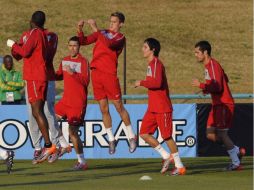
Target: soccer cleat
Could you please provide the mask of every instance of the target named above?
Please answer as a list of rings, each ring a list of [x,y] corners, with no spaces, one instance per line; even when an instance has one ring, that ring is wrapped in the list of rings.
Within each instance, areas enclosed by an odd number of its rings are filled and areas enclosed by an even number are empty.
[[[186,173],[186,168],[184,167],[180,168],[175,168],[171,171],[171,175],[174,176],[181,175],[185,175]]]
[[[84,171],[88,169],[88,167],[87,163],[81,163],[77,162],[74,167],[73,169],[77,171],[82,171],[83,170]]]
[[[60,150],[56,149],[56,152],[52,154],[48,157],[48,161],[49,163],[53,163],[58,160],[59,156],[59,151]]]
[[[109,141],[109,154],[114,154],[116,149],[115,150],[116,146],[116,141],[115,140],[113,141]]]
[[[70,153],[72,150],[72,149],[70,145],[67,147],[60,147],[59,150],[58,156],[61,157],[66,153]]]
[[[45,148],[45,146],[42,150],[42,153],[40,155],[37,160],[37,163],[40,163],[44,161],[51,155],[56,152],[56,145],[52,144],[53,145],[49,148]]]
[[[129,152],[132,153],[136,150],[137,146],[136,137],[134,138],[129,139]]]
[[[34,153],[34,157],[32,161],[32,164],[37,164],[38,162],[37,161],[42,151],[40,150],[35,150]]]
[[[169,155],[171,156],[167,159],[163,159],[162,162],[162,166],[161,173],[163,174],[168,170],[170,163],[174,163],[174,160],[172,154]]]
[[[237,165],[230,163],[225,169],[225,171],[239,171],[243,169],[242,165]]]
[[[242,147],[240,148],[239,149],[238,157],[240,161],[241,162],[242,157],[245,156],[246,152],[245,148]]]
[[[7,173],[10,174],[13,166],[13,159],[15,155],[13,151],[7,151],[8,156],[5,160],[5,163],[7,167]]]

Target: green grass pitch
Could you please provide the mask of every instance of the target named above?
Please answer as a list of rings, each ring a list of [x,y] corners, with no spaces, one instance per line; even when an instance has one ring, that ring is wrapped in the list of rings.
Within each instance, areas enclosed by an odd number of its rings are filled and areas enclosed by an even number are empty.
[[[207,158],[184,158],[183,161],[187,168],[187,174],[184,176],[178,176],[162,175],[159,173],[161,165],[161,159],[114,159],[88,160],[89,168],[87,171],[74,171],[71,169],[76,160],[60,160],[53,164],[43,163],[39,165],[32,165],[30,160],[16,160],[12,174],[8,175],[5,170],[5,165],[1,165],[0,170],[0,189],[37,190],[41,189],[46,190],[67,190],[72,189],[76,190],[80,189],[105,190],[125,190],[146,189],[161,190],[165,189],[180,190],[197,190],[201,189],[210,190],[248,190],[253,189],[253,157],[244,157],[243,162],[244,170],[231,172],[226,172],[222,170],[229,162],[229,158],[225,157],[211,157]],[[152,180],[144,181],[138,180],[145,175],[151,176]]]

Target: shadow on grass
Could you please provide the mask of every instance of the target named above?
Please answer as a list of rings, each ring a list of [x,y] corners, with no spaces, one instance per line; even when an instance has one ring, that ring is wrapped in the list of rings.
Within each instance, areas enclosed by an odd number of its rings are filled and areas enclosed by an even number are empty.
[[[10,184],[0,184],[0,187],[15,187],[19,186],[32,185],[30,186],[34,185],[36,186],[40,185],[55,184],[70,183],[81,181],[82,179],[77,178],[79,179],[74,178],[76,179],[62,180],[57,180],[41,181],[30,182],[18,183],[13,182]]]

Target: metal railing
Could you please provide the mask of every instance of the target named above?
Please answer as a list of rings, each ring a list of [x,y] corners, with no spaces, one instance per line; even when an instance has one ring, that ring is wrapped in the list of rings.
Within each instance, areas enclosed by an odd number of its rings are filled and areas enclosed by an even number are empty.
[[[183,100],[192,99],[210,99],[211,97],[210,95],[194,94],[173,94],[169,96],[171,97],[169,98],[174,99],[185,99]],[[143,100],[148,98],[148,95],[144,94],[140,95],[122,95],[122,99],[125,100]],[[233,98],[236,99],[252,99],[254,98],[254,94],[232,94]],[[91,95],[89,95],[88,98],[88,100],[94,100],[94,97]],[[58,95],[56,96],[56,100],[58,100],[62,97],[59,95]]]

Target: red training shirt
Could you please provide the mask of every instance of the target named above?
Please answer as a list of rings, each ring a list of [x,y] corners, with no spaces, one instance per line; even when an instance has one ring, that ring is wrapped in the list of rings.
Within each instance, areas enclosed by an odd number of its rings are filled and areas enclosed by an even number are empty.
[[[74,59],[69,56],[65,57],[62,61],[57,72],[56,73],[56,80],[63,80],[64,82],[64,90],[63,95],[61,100],[65,105],[76,108],[82,108],[86,106],[87,102],[87,96],[88,92],[87,89],[89,82],[89,64],[87,60],[80,54],[78,54],[78,57]],[[71,75],[67,73],[64,66],[67,66],[65,65],[69,65],[74,73]]]
[[[91,35],[86,36],[85,37],[83,32],[78,33],[79,40],[81,45],[88,45],[94,43],[95,43],[95,45],[93,49],[93,58],[91,62],[91,68],[95,68],[102,72],[117,75],[118,57],[122,51],[125,43],[125,38],[123,34],[114,32],[109,30],[100,30],[100,31],[92,33]]]
[[[172,112],[173,108],[172,107],[171,101],[169,97],[169,91],[166,74],[165,73],[165,69],[163,65],[160,60],[156,57],[154,57],[154,59],[150,62],[148,66],[147,71],[146,79],[141,81],[140,85],[145,87],[148,88],[148,111],[151,112],[159,113]]]
[[[12,47],[12,56],[18,60],[23,58],[24,59],[23,72],[23,79],[26,80],[43,81],[47,81],[46,59],[46,48],[47,44],[43,30],[38,28],[34,28],[30,30],[23,33],[20,39],[19,44],[15,43]]]
[[[204,83],[200,83],[200,88],[203,89],[203,93],[206,93],[204,94],[210,93],[212,98],[212,103],[213,105],[226,104],[234,104],[234,101],[231,94],[228,84],[228,78],[221,66],[215,59],[211,59],[210,62],[205,65],[205,78],[206,82]]]

